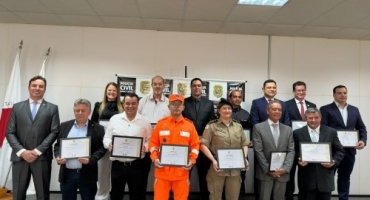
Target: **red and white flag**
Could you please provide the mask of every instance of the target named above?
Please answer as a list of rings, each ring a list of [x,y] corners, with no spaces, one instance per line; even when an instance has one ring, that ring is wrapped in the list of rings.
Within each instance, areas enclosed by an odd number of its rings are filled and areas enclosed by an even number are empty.
[[[0,162],[2,163],[0,166],[0,183],[1,187],[11,186],[11,178],[8,178],[8,174],[10,173],[10,168],[11,164],[10,159],[11,152],[12,150],[8,143],[5,139],[7,126],[9,120],[13,105],[21,100],[21,89],[20,66],[20,53],[21,49],[19,48],[16,55],[14,63],[6,93],[0,121]]]

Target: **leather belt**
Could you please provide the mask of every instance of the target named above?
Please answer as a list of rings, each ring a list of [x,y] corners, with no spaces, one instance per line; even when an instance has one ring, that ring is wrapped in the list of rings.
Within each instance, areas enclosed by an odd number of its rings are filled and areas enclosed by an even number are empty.
[[[79,173],[81,172],[81,168],[76,169],[72,169],[66,168],[67,170],[72,171]]]

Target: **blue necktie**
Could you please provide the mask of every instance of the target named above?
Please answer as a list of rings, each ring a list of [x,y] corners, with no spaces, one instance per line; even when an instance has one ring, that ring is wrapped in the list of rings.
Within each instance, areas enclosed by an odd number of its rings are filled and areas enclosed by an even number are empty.
[[[32,114],[32,118],[34,121],[37,111],[37,102],[33,102],[33,105],[31,113]]]
[[[317,139],[316,135],[316,131],[315,130],[311,130],[311,141],[314,142],[318,142]]]

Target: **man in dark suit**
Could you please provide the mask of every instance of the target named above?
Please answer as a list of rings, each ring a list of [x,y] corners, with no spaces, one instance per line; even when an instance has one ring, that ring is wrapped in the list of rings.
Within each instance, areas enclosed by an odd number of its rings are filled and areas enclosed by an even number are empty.
[[[193,122],[199,136],[201,137],[203,133],[205,127],[209,121],[216,118],[214,110],[213,102],[202,96],[203,84],[202,80],[199,78],[195,78],[191,80],[191,96],[185,99],[184,104],[185,108],[182,113],[183,117],[190,119]],[[198,172],[199,186],[200,191],[202,200],[209,200],[209,194],[207,186],[206,177],[207,172],[211,163],[209,159],[200,151],[196,163],[197,168]]]
[[[293,90],[294,98],[285,102],[289,115],[291,121],[296,120],[300,121],[305,120],[305,111],[309,108],[316,108],[315,104],[305,100],[306,92],[306,85],[303,81],[298,81],[293,84]],[[294,195],[295,185],[295,177],[297,162],[295,158],[292,168],[290,172],[290,179],[287,184],[286,186],[286,190],[285,194],[286,200],[293,200],[294,198],[293,193]]]
[[[12,163],[13,191],[15,200],[22,200],[26,199],[26,192],[29,185],[31,174],[34,181],[37,199],[49,199],[49,192],[51,173],[51,163],[53,156],[51,147],[58,134],[60,125],[59,118],[58,107],[44,100],[43,98],[46,88],[46,79],[41,76],[37,76],[30,79],[28,89],[30,98],[22,102],[16,103],[13,107],[8,124],[6,137],[12,149],[11,159]]]
[[[264,92],[264,96],[260,98],[256,99],[253,100],[252,103],[250,115],[252,130],[254,125],[265,121],[268,119],[268,114],[266,113],[266,109],[269,102],[273,100],[276,100],[275,98],[277,91],[277,86],[275,81],[271,79],[267,79],[263,84],[262,92],[263,91]],[[290,126],[290,120],[286,107],[285,103],[282,101],[278,100],[279,101],[281,105],[282,109],[282,114],[280,120],[279,118],[280,123]],[[254,184],[255,200],[259,200],[259,190],[258,186],[259,184],[257,179],[255,179]]]
[[[277,91],[277,86],[275,81],[271,79],[269,79],[264,82],[262,90],[264,92],[264,96],[260,98],[252,100],[251,115],[251,122],[252,126],[253,126],[258,123],[265,122],[268,118],[268,116],[266,112],[266,108],[269,102],[273,100],[277,100],[275,98]],[[290,126],[290,120],[286,107],[285,102],[279,100],[282,107],[282,115],[279,121],[284,124]]]
[[[266,121],[256,124],[253,129],[253,139],[256,162],[255,175],[259,182],[260,196],[258,197],[262,200],[270,200],[272,196],[274,200],[282,200],[284,199],[286,183],[289,179],[289,174],[294,158],[294,144],[292,131],[290,127],[278,122],[282,115],[282,107],[279,100],[270,101],[266,110],[268,114],[268,118]],[[288,152],[282,167],[270,170],[271,151]]]
[[[64,122],[61,124],[60,131],[56,144],[54,146],[54,153],[57,163],[61,165],[59,173],[59,181],[63,200],[77,200],[77,188],[80,191],[81,199],[88,200],[94,200],[97,191],[98,169],[97,161],[104,156],[105,150],[103,145],[104,127],[96,123],[89,120],[88,118],[91,112],[91,105],[89,101],[85,99],[77,99],[74,104],[74,111],[75,119]],[[61,139],[68,138],[75,138],[78,137],[90,137],[90,148],[91,156],[87,158],[87,157],[74,158],[66,160],[67,159],[61,157]]]
[[[335,169],[339,164],[343,158],[344,154],[344,151],[338,138],[336,130],[326,126],[325,124],[320,126],[321,116],[320,111],[316,108],[308,108],[305,115],[308,125],[294,131],[296,158],[298,161],[298,181],[299,193],[298,200],[331,200],[331,192],[335,189],[334,182]],[[300,159],[300,142],[328,142],[331,144],[332,162],[326,163],[308,163]]]
[[[322,114],[322,118],[321,123],[337,130],[359,130],[359,140],[358,145],[354,148],[345,148],[345,155],[342,161],[337,168],[338,172],[337,188],[339,200],[348,200],[350,185],[350,176],[352,172],[354,165],[355,161],[356,149],[360,150],[364,148],[366,144],[367,138],[367,134],[366,127],[363,122],[359,111],[357,107],[347,104],[347,88],[343,85],[339,85],[333,88],[333,92],[334,102],[330,104],[324,106],[320,108]]]

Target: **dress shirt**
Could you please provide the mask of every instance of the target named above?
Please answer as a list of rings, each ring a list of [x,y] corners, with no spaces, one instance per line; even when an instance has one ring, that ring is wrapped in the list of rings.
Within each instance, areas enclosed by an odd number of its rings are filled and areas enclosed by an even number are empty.
[[[347,108],[348,106],[347,102],[343,109],[340,107],[339,103],[338,103],[335,101],[334,101],[339,110],[339,112],[340,112],[345,126],[347,126],[348,113]]]
[[[84,123],[84,125],[80,127],[79,127],[75,120],[74,124],[68,134],[67,138],[85,137],[87,136],[88,120]],[[82,168],[82,163],[79,162],[77,158],[73,158],[75,159],[68,159],[66,163],[66,167],[69,169],[78,169]]]
[[[304,112],[303,110],[304,114],[307,109],[307,106],[304,99],[301,101],[295,98],[294,98],[300,114],[301,112],[301,106],[300,102],[302,102],[304,108]]]
[[[169,99],[162,94],[162,96],[160,100],[156,102],[153,96],[153,94],[150,94],[146,96],[142,98],[141,98],[139,102],[138,113],[146,117],[150,120],[151,123],[156,123],[161,119],[170,115],[170,112],[168,107],[169,103]]]
[[[108,149],[109,145],[112,141],[112,136],[115,135],[124,136],[143,137],[143,146],[145,147],[145,151],[148,152],[148,145],[152,132],[152,127],[150,121],[146,117],[141,115],[138,112],[135,117],[132,121],[129,121],[125,112],[115,115],[110,119],[109,124],[105,133],[103,141],[104,147]],[[110,157],[110,160],[117,160],[123,162],[129,162],[135,160],[135,159],[124,158]]]
[[[307,127],[310,134],[313,130],[315,133],[315,137],[316,135],[317,142],[319,142],[320,129],[320,125],[315,129],[311,129],[308,125]]]
[[[265,98],[268,104],[271,100],[272,101],[276,99],[274,98],[273,98],[269,100],[269,99],[265,97]]]

